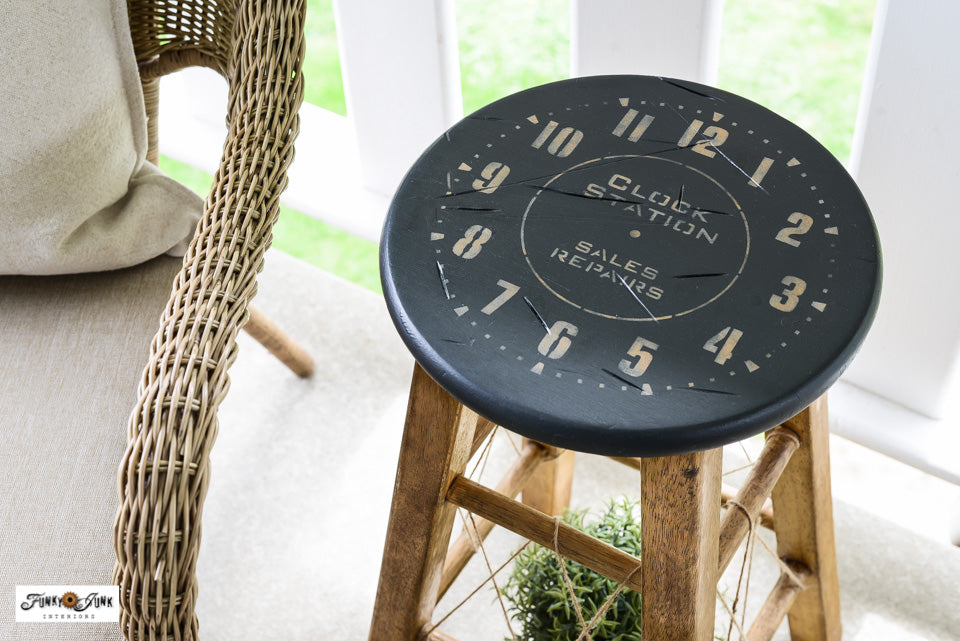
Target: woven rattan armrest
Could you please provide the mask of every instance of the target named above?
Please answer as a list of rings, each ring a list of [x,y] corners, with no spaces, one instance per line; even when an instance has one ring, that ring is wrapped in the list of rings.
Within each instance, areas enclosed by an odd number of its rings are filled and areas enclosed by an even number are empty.
[[[217,410],[229,387],[227,370],[237,355],[236,336],[249,317],[248,307],[279,210],[279,196],[285,186],[299,124],[297,112],[302,99],[303,0],[253,0],[237,2],[129,2],[131,28],[145,87],[158,75],[191,62],[203,64],[222,72],[229,82],[228,129],[221,163],[195,235],[176,279],[139,386],[138,401],[128,425],[128,445],[119,470],[120,507],[113,534],[117,558],[114,577],[121,593],[121,630],[127,639],[196,639],[198,628],[194,607],[197,594],[196,570],[202,508],[209,481],[209,456],[217,431]]]

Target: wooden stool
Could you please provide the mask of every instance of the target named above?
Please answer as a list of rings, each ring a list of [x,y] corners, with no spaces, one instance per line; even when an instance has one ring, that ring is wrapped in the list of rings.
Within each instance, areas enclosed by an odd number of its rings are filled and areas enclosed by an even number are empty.
[[[869,211],[851,178],[834,158],[805,132],[757,104],[717,89],[659,77],[611,76],[562,81],[515,94],[466,117],[431,146],[410,170],[393,200],[382,238],[381,268],[386,299],[397,328],[418,362],[414,374],[370,638],[412,640],[427,634],[435,603],[468,559],[471,547],[466,538],[448,547],[456,507],[473,512],[482,535],[495,523],[553,549],[592,569],[643,593],[643,639],[712,639],[717,579],[771,496],[778,551],[786,570],[750,631],[751,640],[769,638],[787,612],[794,640],[839,639],[841,628],[831,504],[825,392],[850,361],[866,334],[879,299],[880,267],[878,240]],[[642,572],[637,559],[553,519],[569,500],[573,450],[610,456],[641,471]],[[525,436],[523,453],[494,490],[465,478],[465,466],[495,423]],[[754,470],[721,519],[721,445],[766,431],[766,445]]]

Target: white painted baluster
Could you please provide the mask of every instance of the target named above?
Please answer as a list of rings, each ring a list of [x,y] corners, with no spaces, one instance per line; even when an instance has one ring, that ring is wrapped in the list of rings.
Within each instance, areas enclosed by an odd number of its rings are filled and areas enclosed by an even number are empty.
[[[453,0],[369,0],[363,1],[333,0],[348,115],[355,128],[359,150],[364,185],[377,192],[389,194],[393,192],[407,169],[427,145],[461,116],[460,82]]]
[[[884,289],[877,319],[863,350],[846,375],[847,380],[934,418],[949,414],[949,403],[960,391],[957,367],[960,356],[960,248],[960,217],[957,213],[957,192],[960,181],[960,160],[954,134],[960,112],[960,89],[951,42],[956,38],[955,28],[960,22],[960,4],[954,0],[880,0],[850,165],[876,218],[884,254]]]
[[[571,69],[574,76],[624,73],[668,76],[712,84],[716,81],[722,8],[722,0],[674,0],[667,2],[656,0],[571,0]]]

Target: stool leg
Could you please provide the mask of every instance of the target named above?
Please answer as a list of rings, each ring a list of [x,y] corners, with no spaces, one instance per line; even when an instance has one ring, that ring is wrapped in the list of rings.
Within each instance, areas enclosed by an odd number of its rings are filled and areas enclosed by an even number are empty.
[[[556,457],[542,462],[526,483],[522,492],[522,502],[550,516],[559,516],[569,505],[573,477],[575,452],[571,450],[559,450]],[[524,438],[523,443],[525,447],[529,439]]]
[[[419,366],[415,366],[377,592],[369,637],[370,641],[413,641],[422,627],[430,621],[436,603],[443,563],[455,514],[455,507],[445,501],[445,494],[455,475],[463,473],[468,461],[478,416],[464,407],[435,383]]]
[[[250,336],[262,345],[275,357],[297,375],[303,378],[310,376],[314,372],[315,366],[313,359],[305,349],[284,332],[256,307],[252,306],[248,307],[249,319],[244,328]]]
[[[668,457],[646,458],[641,459],[641,498],[642,628],[644,638],[659,641],[713,641],[718,569],[722,449]]]
[[[772,494],[778,553],[784,559],[801,563],[811,570],[812,578],[807,588],[798,595],[788,614],[791,636],[796,641],[838,641],[841,637],[841,622],[832,505],[829,457],[829,428],[826,396],[823,396],[804,411],[785,423],[785,427],[794,431],[800,437],[800,446],[792,456]]]

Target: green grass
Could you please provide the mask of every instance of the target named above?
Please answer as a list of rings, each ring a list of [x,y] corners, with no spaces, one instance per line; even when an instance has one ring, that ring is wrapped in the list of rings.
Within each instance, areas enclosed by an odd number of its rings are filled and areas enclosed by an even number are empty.
[[[305,101],[342,115],[346,115],[346,107],[334,21],[332,5],[332,0],[308,0],[305,32],[307,44],[303,67],[305,82]]]
[[[761,3],[745,0],[727,0],[724,16],[718,83],[721,87],[765,105],[807,130],[843,162],[849,156],[876,0],[768,0]]]
[[[725,0],[718,85],[767,106],[808,130],[841,160],[848,159],[876,0]],[[456,0],[464,113],[468,113],[511,92],[567,77],[569,56],[569,12],[567,0]],[[275,229],[275,247],[379,293],[376,245],[284,207]],[[331,0],[307,0],[307,49],[304,67],[307,101],[342,115],[346,112]],[[205,195],[213,178],[165,157],[161,166],[171,175]]]
[[[567,0],[534,0],[520,3],[507,0],[457,0],[455,6],[459,42],[460,66],[464,113],[469,113],[502,97],[523,89],[568,77],[569,65],[569,12]]]

